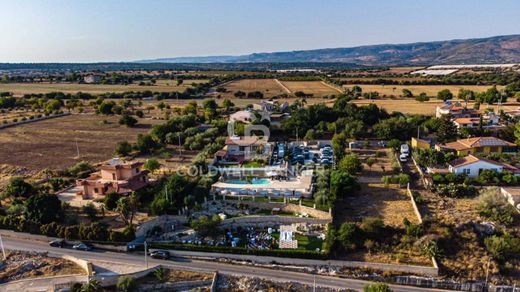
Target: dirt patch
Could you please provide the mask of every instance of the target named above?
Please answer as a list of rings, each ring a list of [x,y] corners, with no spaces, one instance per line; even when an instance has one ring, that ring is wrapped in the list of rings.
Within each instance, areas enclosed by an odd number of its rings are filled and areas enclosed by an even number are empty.
[[[321,97],[327,95],[331,95],[340,93],[338,91],[324,84],[320,81],[283,81],[282,84],[286,87],[293,93],[299,91],[301,91],[307,94],[312,94],[316,97]]]
[[[51,119],[0,130],[0,161],[9,165],[22,167],[33,170],[39,170],[45,168],[57,169],[70,166],[82,160],[97,162],[111,158],[114,152],[115,144],[120,141],[127,140],[131,142],[135,141],[138,133],[146,133],[152,125],[159,122],[154,120],[140,120],[138,125],[132,129],[118,124],[118,116],[102,116],[87,114],[80,114]],[[77,158],[76,140],[81,158]]]
[[[316,290],[310,285],[292,282],[276,282],[259,278],[239,277],[223,275],[219,275],[217,285],[218,287],[218,291],[265,291],[276,292],[295,291],[323,291],[327,292],[332,291],[355,291],[348,289],[334,289],[323,287],[316,287]]]
[[[45,253],[27,252],[14,251],[7,254],[7,258],[0,267],[0,283],[5,283],[11,281],[29,278],[63,275],[84,274],[84,270],[74,263],[63,259],[48,257]]]

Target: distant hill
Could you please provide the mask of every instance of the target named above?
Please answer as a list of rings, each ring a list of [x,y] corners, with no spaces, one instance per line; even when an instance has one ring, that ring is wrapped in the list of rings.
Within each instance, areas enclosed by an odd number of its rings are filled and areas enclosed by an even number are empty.
[[[284,52],[262,53],[255,53],[247,55],[235,56],[180,57],[176,58],[164,58],[152,60],[141,60],[136,63],[291,63],[296,62],[303,63],[316,62],[348,63],[363,66],[395,66],[418,65],[463,64],[485,64],[508,63],[520,63],[520,35],[510,35],[484,38],[401,44],[390,44],[374,45],[345,48],[333,48]]]

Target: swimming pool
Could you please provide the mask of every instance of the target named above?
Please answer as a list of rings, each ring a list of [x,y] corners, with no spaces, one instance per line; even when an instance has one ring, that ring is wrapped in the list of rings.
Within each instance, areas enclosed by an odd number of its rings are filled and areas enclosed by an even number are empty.
[[[260,179],[258,180],[254,180],[250,182],[248,181],[228,181],[224,183],[231,184],[241,184],[246,185],[244,184],[262,185],[269,184],[273,183],[269,180],[267,179]]]

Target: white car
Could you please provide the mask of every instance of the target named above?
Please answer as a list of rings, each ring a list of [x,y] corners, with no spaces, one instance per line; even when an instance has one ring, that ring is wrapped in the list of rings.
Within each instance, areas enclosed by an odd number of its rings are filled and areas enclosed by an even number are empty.
[[[402,154],[399,156],[399,160],[402,162],[407,162],[408,158],[408,155],[404,154]]]

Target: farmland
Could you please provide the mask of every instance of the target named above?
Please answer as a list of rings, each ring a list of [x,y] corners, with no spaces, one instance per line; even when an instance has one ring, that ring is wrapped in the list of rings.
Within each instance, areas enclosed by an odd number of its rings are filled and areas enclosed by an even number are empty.
[[[143,120],[134,128],[127,128],[118,124],[116,117],[101,117],[93,115],[84,114],[82,115],[74,115],[37,122],[0,130],[0,162],[7,164],[37,170],[45,168],[60,168],[72,165],[80,160],[98,162],[112,157],[115,145],[119,140],[135,141],[137,133],[145,133],[156,120]],[[77,160],[76,138],[81,158]]]
[[[182,84],[178,86],[174,80],[158,80],[156,85],[147,85],[141,86],[137,84],[124,85],[92,84],[59,83],[12,83],[0,84],[0,92],[11,92],[16,95],[46,93],[53,92],[74,93],[81,92],[95,94],[99,94],[111,92],[122,93],[120,92],[137,91],[170,92],[174,91],[181,92],[192,85],[192,83],[200,83],[208,80],[187,80]]]
[[[380,99],[372,100],[360,99],[352,101],[352,102],[358,105],[374,104],[385,109],[389,112],[401,112],[407,114],[435,115],[436,107],[441,105],[444,103],[439,100],[432,100],[425,102],[420,102],[413,99]],[[511,110],[515,109],[520,105],[516,102],[511,101],[502,105],[502,110]],[[496,105],[492,105],[482,104],[480,107],[481,111],[488,107],[496,109]],[[468,103],[468,107],[471,108],[473,107],[473,103]]]
[[[320,81],[283,81],[282,84],[286,87],[293,93],[299,91],[301,91],[307,94],[312,94],[316,97],[321,97],[327,95],[338,94],[340,91],[326,85]]]
[[[477,92],[482,92],[486,90],[492,86],[485,85],[366,85],[360,84],[356,86],[362,87],[363,92],[371,92],[376,91],[382,96],[392,96],[390,95],[398,96],[402,96],[402,89],[409,89],[414,95],[418,95],[423,92],[430,96],[436,96],[438,92],[445,89],[449,89],[452,93],[457,94],[459,90],[463,88]],[[356,85],[351,84],[343,86],[346,88],[351,88]],[[497,86],[498,90],[503,87]]]
[[[264,97],[268,98],[286,93],[288,93],[273,79],[244,79],[240,80],[234,81],[228,83],[224,85],[228,92],[226,93],[217,93],[224,97],[233,97],[235,92],[240,91],[247,92],[258,91],[263,93]]]

